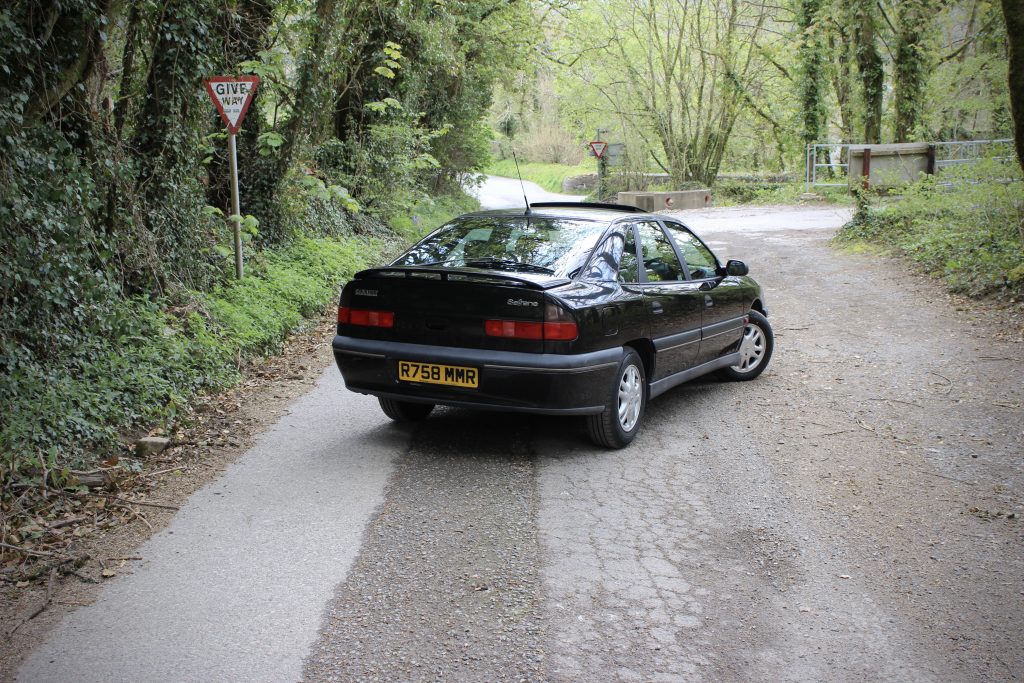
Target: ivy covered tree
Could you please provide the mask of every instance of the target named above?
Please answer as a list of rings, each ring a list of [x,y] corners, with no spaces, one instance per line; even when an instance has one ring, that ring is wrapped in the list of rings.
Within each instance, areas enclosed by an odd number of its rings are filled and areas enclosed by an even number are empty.
[[[805,144],[810,144],[820,141],[827,125],[827,113],[825,97],[825,59],[819,15],[823,4],[822,0],[797,0],[797,29],[799,37],[799,50],[800,68],[798,86],[802,117],[802,138]]]
[[[1002,0],[1002,4],[1007,31],[1009,52],[1008,77],[1010,100],[1014,122],[1014,136],[1018,162],[1024,169],[1024,0]]]
[[[913,138],[921,124],[926,98],[927,75],[931,56],[926,43],[933,5],[932,0],[903,0],[896,4],[896,28],[897,35],[893,74],[895,101],[894,142],[907,142]]]
[[[880,143],[882,136],[882,122],[885,80],[884,64],[879,46],[877,26],[877,4],[875,0],[849,0],[854,39],[854,48],[860,81],[863,106],[862,112],[863,134],[862,141],[868,143]]]

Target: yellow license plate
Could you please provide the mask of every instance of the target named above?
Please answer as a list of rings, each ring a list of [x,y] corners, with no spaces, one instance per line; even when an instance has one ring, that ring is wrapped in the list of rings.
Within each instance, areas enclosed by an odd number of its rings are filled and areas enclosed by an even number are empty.
[[[477,368],[432,364],[407,361],[398,361],[398,379],[402,381],[427,383],[470,388],[478,388],[479,372]]]

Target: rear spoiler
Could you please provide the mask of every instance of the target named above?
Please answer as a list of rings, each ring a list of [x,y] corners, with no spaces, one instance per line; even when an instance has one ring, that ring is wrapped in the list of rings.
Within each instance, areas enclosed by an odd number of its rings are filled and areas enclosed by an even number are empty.
[[[483,272],[478,269],[462,268],[441,268],[409,266],[385,266],[358,271],[355,275],[356,279],[374,277],[440,280],[446,282],[489,282],[495,284],[523,287],[538,290],[552,289],[573,282],[568,278],[543,275],[531,277],[522,273]]]

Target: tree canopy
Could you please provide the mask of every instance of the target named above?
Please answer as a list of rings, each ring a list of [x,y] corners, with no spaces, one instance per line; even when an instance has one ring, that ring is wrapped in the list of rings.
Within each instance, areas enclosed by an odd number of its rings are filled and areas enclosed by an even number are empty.
[[[802,171],[805,144],[816,142],[870,143],[1003,138],[1010,135],[1012,124],[1007,76],[1009,39],[1001,6],[988,0],[793,0],[781,3],[745,0],[594,0],[546,10],[537,77],[512,85],[512,91],[535,84],[534,97],[553,90],[563,126],[579,142],[593,138],[597,129],[609,130],[610,139],[627,142],[632,164],[643,170],[662,169],[676,182],[712,183],[719,171]],[[502,91],[495,117],[524,141],[545,125],[538,106]]]

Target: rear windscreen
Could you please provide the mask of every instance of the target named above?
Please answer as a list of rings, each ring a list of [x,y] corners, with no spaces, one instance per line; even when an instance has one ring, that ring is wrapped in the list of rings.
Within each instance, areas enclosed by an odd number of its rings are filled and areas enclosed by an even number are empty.
[[[464,267],[512,271],[545,273],[565,277],[573,277],[584,264],[608,223],[575,219],[518,217],[470,217],[458,219],[440,228],[417,244],[392,263],[396,266],[423,266]]]

